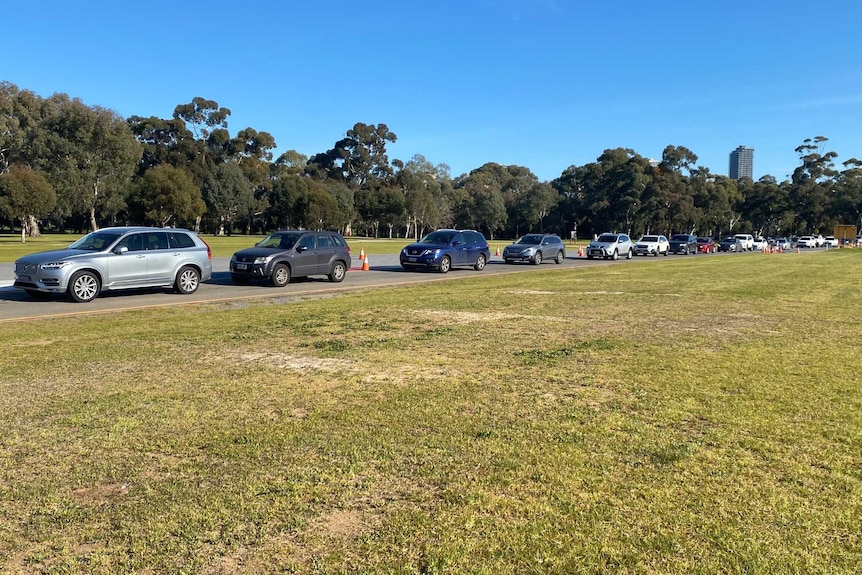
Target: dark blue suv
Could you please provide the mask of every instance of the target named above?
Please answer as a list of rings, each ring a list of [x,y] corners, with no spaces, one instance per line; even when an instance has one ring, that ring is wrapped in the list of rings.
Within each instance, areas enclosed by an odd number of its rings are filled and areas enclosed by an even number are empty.
[[[416,243],[407,246],[400,252],[400,263],[405,270],[426,269],[434,269],[442,273],[447,273],[452,266],[469,266],[477,270],[482,270],[490,258],[489,246],[484,236],[479,232],[472,230],[441,229],[430,233]]]

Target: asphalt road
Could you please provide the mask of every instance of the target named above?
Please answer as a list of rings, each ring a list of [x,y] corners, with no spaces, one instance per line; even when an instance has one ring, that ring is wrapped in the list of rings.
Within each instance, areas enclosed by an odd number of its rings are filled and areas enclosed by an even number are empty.
[[[233,283],[228,272],[229,258],[213,258],[213,278],[202,285],[193,295],[181,295],[168,290],[125,290],[105,293],[90,303],[80,304],[58,297],[45,301],[34,301],[22,290],[11,287],[14,277],[13,263],[0,263],[0,322],[112,312],[123,310],[206,303],[229,302],[254,298],[309,298],[356,290],[441,281],[451,281],[464,278],[510,273],[527,273],[538,268],[528,264],[505,265],[499,256],[494,256],[482,272],[468,268],[454,268],[447,274],[432,272],[407,272],[400,267],[397,253],[392,255],[370,255],[370,271],[360,271],[361,262],[356,258],[343,283],[331,283],[324,276],[294,280],[283,289],[261,284],[238,286]],[[636,257],[630,261],[623,259],[615,262],[574,257],[570,255],[562,264],[542,263],[541,269],[571,268],[592,266],[629,265],[637,261],[654,261],[666,258]],[[701,254],[688,256],[670,255],[667,259],[690,257],[742,257],[755,254]]]

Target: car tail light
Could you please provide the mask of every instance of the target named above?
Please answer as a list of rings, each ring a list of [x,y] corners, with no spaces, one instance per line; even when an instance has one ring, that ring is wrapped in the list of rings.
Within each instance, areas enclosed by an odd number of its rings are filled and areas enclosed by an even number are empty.
[[[212,260],[212,254],[211,249],[209,245],[205,240],[201,239],[204,243],[207,248],[207,250],[208,260]]]

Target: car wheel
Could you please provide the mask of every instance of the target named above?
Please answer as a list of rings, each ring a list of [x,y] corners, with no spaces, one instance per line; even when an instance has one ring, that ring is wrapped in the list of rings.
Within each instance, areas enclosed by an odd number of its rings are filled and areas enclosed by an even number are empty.
[[[486,264],[486,258],[484,254],[480,254],[477,258],[475,265],[474,263],[474,270],[479,271],[483,270]]]
[[[238,285],[247,285],[251,282],[251,278],[247,276],[236,274],[231,274],[232,281]]]
[[[611,259],[616,261],[619,257],[619,254],[616,248],[611,256]]]
[[[587,259],[590,260],[592,260],[594,256],[590,255],[587,255]]]
[[[68,294],[75,302],[82,303],[90,302],[98,296],[100,289],[100,282],[98,278],[94,273],[87,271],[76,272],[71,278],[68,289]]]
[[[565,258],[565,256],[562,250],[558,251],[557,255],[554,261],[555,261],[556,264],[562,264]]]
[[[198,288],[200,284],[200,273],[194,268],[190,266],[183,266],[177,275],[174,286],[178,293],[186,295],[194,293]]]
[[[533,259],[532,263],[535,265],[540,265],[542,262],[542,255],[541,251],[537,251]]]
[[[339,260],[334,263],[332,267],[331,271],[328,275],[328,279],[332,282],[338,283],[344,280],[346,273],[346,268],[345,263]]]
[[[631,249],[630,248],[627,254],[626,259],[632,259],[633,255],[633,250]]]
[[[451,266],[451,260],[448,256],[444,256],[441,260],[438,268],[439,272],[445,274],[450,270]]]
[[[277,287],[285,287],[290,281],[291,275],[290,268],[286,265],[282,263],[278,263],[273,269],[270,280],[273,285]]]

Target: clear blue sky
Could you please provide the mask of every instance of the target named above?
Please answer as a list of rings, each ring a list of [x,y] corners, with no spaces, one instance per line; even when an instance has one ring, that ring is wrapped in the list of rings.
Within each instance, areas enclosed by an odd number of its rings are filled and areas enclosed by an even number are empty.
[[[794,149],[806,138],[824,135],[841,162],[862,155],[862,1],[844,0],[819,4],[797,0],[610,2],[550,0],[386,0],[311,2],[265,0],[256,2],[70,1],[11,2],[3,10],[3,57],[0,61],[0,78],[45,97],[58,92],[128,115],[171,117],[174,107],[200,95],[232,110],[228,125],[231,135],[248,126],[274,135],[278,153],[293,149],[308,156],[330,149],[356,122],[387,124],[399,139],[388,147],[389,157],[409,160],[415,153],[451,167],[453,178],[489,162],[527,166],[542,180],[555,179],[569,166],[593,162],[606,148],[625,147],[655,159],[667,144],[689,147],[714,173],[727,174],[729,153],[739,145],[755,147],[754,178],[769,174],[783,181],[799,163]]]

